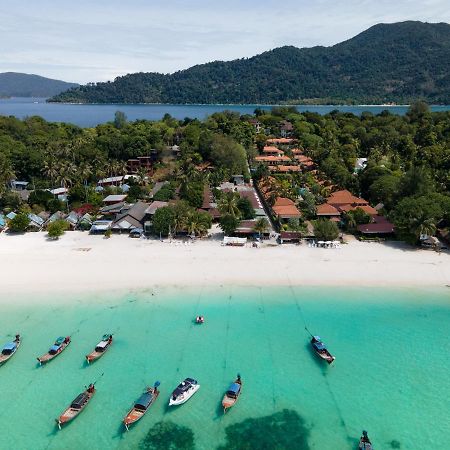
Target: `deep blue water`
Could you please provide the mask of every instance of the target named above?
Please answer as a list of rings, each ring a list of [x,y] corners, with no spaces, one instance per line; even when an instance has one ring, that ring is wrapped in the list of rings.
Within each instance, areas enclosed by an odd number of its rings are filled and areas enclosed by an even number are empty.
[[[160,120],[167,112],[176,119],[193,118],[203,119],[212,113],[227,110],[237,111],[242,114],[252,114],[256,108],[271,109],[272,105],[178,105],[156,104],[138,104],[134,105],[116,104],[101,104],[87,105],[46,103],[44,98],[13,98],[9,99],[0,99],[0,115],[13,116],[20,118],[37,115],[51,122],[68,122],[84,127],[90,127],[113,120],[115,112],[119,110],[124,112],[131,122],[137,119]],[[344,106],[322,105],[298,105],[297,110],[302,111],[311,111],[324,114],[336,109],[346,112],[350,112],[360,115],[364,110],[377,114],[386,109],[393,113],[402,115],[406,113],[408,106]],[[450,110],[450,105],[431,106],[432,111],[445,111]]]

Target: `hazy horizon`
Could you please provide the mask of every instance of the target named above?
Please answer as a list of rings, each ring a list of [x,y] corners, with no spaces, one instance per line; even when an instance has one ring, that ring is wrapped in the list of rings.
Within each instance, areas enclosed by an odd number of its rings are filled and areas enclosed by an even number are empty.
[[[116,0],[93,3],[81,0],[76,5],[66,0],[56,3],[46,0],[34,3],[7,0],[0,5],[1,22],[0,27],[0,49],[3,57],[0,63],[0,72],[16,72],[34,74],[63,81],[82,83],[112,80],[117,76],[138,72],[151,72],[170,73],[215,60],[230,60],[252,56],[282,46],[310,47],[318,45],[330,46],[348,39],[378,23],[390,23],[412,20],[427,22],[450,22],[450,9],[445,0],[425,0],[419,3],[408,0],[400,0],[395,4],[385,0],[376,3],[366,0],[318,0],[312,4],[303,0],[287,0],[281,4],[272,0],[258,2],[251,0],[243,4],[235,0],[224,3],[194,0],[189,4],[176,0],[172,2],[131,0],[125,4]]]

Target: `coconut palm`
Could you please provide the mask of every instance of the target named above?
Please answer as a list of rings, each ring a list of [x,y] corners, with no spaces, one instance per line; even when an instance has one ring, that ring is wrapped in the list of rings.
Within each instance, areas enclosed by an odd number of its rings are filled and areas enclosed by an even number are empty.
[[[15,174],[12,166],[9,160],[4,155],[0,153],[0,193],[4,191],[7,185],[15,178]]]
[[[238,207],[238,201],[240,197],[238,193],[232,192],[225,192],[221,197],[218,203],[218,209],[222,215],[230,215],[239,219],[240,215],[240,211]]]
[[[254,226],[254,231],[257,232],[258,232],[260,238],[262,233],[263,235],[269,228],[269,224],[266,218],[262,217],[262,218],[257,219]]]
[[[202,236],[206,235],[211,224],[211,220],[205,215],[208,213],[203,213],[198,211],[194,211],[188,216],[187,221],[187,230],[189,234],[197,236]]]
[[[54,181],[57,177],[59,173],[59,170],[58,165],[55,159],[51,157],[48,157],[48,158],[44,160],[42,171],[43,174],[51,180],[52,186],[54,185]]]
[[[418,240],[422,235],[433,236],[437,230],[435,219],[431,218],[418,217],[411,220],[411,229]]]

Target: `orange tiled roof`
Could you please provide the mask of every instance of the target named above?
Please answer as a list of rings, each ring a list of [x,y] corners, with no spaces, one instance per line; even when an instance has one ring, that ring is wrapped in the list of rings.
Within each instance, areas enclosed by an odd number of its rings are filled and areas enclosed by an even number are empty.
[[[326,204],[319,205],[317,208],[317,215],[320,216],[340,216],[340,211],[332,205],[325,203]]]
[[[284,154],[284,151],[277,148],[278,147],[272,146],[264,146],[263,151],[265,153],[275,153]]]
[[[291,138],[273,138],[267,140],[267,143],[276,144],[289,144],[295,141]]]
[[[301,213],[296,207],[293,201],[286,198],[278,197],[272,209],[274,213],[282,218],[297,218],[301,217]]]

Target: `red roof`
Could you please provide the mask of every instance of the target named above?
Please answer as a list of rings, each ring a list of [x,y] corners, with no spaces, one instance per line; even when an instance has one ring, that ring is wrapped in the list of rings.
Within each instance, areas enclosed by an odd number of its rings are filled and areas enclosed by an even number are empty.
[[[274,144],[289,144],[294,142],[294,139],[290,138],[273,138],[267,140],[267,143]]]
[[[341,214],[339,210],[333,206],[329,204],[325,203],[326,204],[319,205],[317,208],[317,215],[320,216],[340,216]]]
[[[273,153],[284,154],[284,151],[277,148],[278,147],[272,146],[266,146],[263,148],[263,152],[266,153]]]
[[[386,222],[376,223],[363,224],[358,226],[357,228],[361,233],[366,234],[390,234],[394,232],[394,225],[387,221]]]
[[[282,218],[300,218],[302,215],[300,211],[296,208],[295,204],[291,199],[279,197],[276,201],[272,209],[274,213]]]

